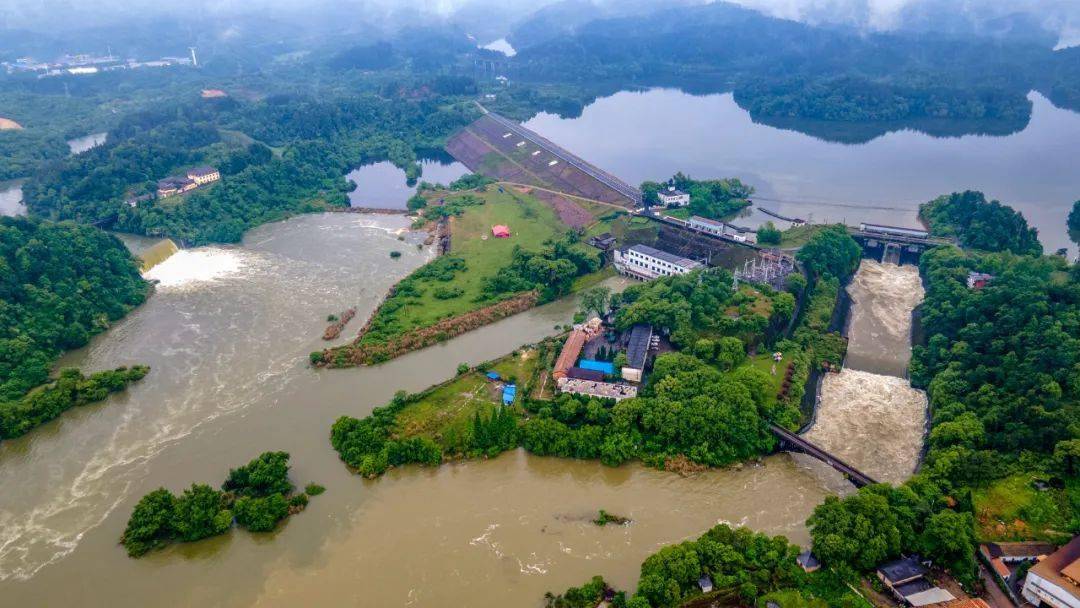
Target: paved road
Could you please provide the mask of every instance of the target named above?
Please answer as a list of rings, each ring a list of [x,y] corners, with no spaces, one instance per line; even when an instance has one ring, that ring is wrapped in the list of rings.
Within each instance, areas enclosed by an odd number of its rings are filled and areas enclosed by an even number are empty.
[[[997,582],[981,561],[978,561],[979,571],[982,580],[986,590],[982,598],[993,608],[1015,608],[1015,605],[1007,595],[998,587]]]

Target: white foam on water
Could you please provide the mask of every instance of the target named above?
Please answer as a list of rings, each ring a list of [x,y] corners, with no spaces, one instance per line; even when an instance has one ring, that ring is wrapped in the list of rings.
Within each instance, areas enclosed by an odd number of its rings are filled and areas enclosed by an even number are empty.
[[[145,274],[145,278],[158,281],[159,286],[165,288],[184,287],[192,284],[210,282],[237,274],[246,266],[242,254],[236,250],[212,247],[187,250],[182,250],[155,266]]]

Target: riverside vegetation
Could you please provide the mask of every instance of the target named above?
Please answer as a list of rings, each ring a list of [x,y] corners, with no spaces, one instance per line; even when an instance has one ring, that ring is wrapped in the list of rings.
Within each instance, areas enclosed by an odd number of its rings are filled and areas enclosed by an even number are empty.
[[[617,328],[644,322],[669,330],[672,342],[684,351],[659,356],[649,382],[638,398],[617,402],[565,394],[553,399],[535,397],[540,371],[549,367],[558,349],[559,341],[548,341],[496,363],[491,369],[521,384],[514,407],[499,407],[494,395],[484,396],[483,366],[444,385],[413,396],[402,394],[364,419],[343,416],[332,427],[331,442],[346,464],[365,475],[379,475],[389,467],[414,462],[430,465],[458,456],[490,456],[520,446],[534,454],[596,459],[613,466],[636,458],[659,467],[679,467],[681,462],[699,466],[722,466],[767,453],[776,446],[765,421],[770,420],[796,428],[800,417],[796,401],[778,398],[780,378],[762,370],[758,358],[747,358],[747,344],[763,345],[770,327],[785,327],[793,312],[795,298],[786,293],[732,291],[730,274],[717,270],[667,278],[629,288],[613,298]],[[475,406],[461,406],[457,398],[467,386],[478,396]]]
[[[770,599],[783,606],[863,606],[866,602],[849,592],[843,584],[902,554],[918,553],[946,569],[967,587],[976,584],[974,554],[976,541],[1042,539],[1062,542],[1080,530],[1079,442],[1076,435],[1080,378],[1080,270],[1059,257],[1015,254],[1016,235],[1028,233],[1022,216],[1011,230],[978,242],[984,251],[963,251],[947,245],[924,253],[920,267],[929,287],[921,312],[928,343],[915,346],[911,366],[912,384],[928,389],[933,414],[925,464],[913,478],[898,487],[882,484],[867,487],[846,498],[828,497],[808,519],[813,551],[826,567],[804,579],[777,584],[776,578],[745,586],[753,569],[738,561],[709,569],[706,549],[691,543],[666,547],[643,563],[641,579],[628,606],[679,606],[689,599],[763,605]],[[827,324],[842,276],[833,276],[829,269],[850,272],[858,262],[858,250],[848,246],[839,232],[817,235],[798,255],[811,274],[812,293],[794,335],[821,335],[822,322]],[[980,194],[945,196],[929,204],[939,216],[965,218]],[[969,270],[994,274],[989,286],[969,290],[965,283]],[[717,590],[702,596],[694,583],[702,573],[711,575]],[[970,224],[964,224],[956,233],[961,242],[985,236],[969,234]],[[793,553],[781,560],[786,568],[796,568]],[[1042,492],[1033,485],[1039,480],[1053,482]],[[807,351],[811,356],[821,348],[811,339]],[[1008,216],[1013,211],[994,207],[990,213]],[[716,582],[719,577],[735,581],[727,585]]]
[[[160,488],[146,495],[136,504],[121,540],[130,557],[136,557],[174,542],[191,542],[225,533],[234,523],[252,532],[266,532],[275,529],[280,521],[306,507],[310,496],[321,494],[325,488],[316,484],[309,484],[302,493],[293,494],[293,484],[288,480],[289,454],[282,452],[265,452],[243,466],[231,470],[220,491],[204,484],[194,484],[177,496],[165,488]]]
[[[575,279],[598,272],[603,262],[595,250],[581,242],[582,233],[563,225],[552,208],[530,195],[489,186],[485,181],[469,178],[464,182],[454,182],[448,191],[424,190],[424,204],[414,203],[427,220],[450,218],[451,250],[398,282],[353,343],[311,354],[312,363],[338,367],[382,362],[411,350],[418,349],[567,294],[575,288]],[[490,238],[492,225],[508,225],[513,235],[509,238]],[[480,184],[476,190],[464,190],[464,185]],[[597,227],[611,222],[597,219]]]
[[[928,340],[912,350],[911,383],[928,391],[932,414],[927,456],[919,472],[902,486],[872,485],[845,499],[828,498],[809,519],[814,551],[825,565],[844,571],[865,571],[902,553],[918,552],[946,569],[967,586],[976,580],[974,557],[975,541],[1044,539],[1061,541],[1080,531],[1080,484],[1077,479],[1078,430],[1080,421],[1080,269],[1058,257],[1042,257],[1025,220],[1006,207],[986,202],[980,193],[963,193],[940,198],[924,206],[923,214],[935,217],[935,228],[947,219],[958,241],[976,246],[983,251],[963,251],[947,245],[924,253],[919,267],[928,287],[920,316]],[[995,275],[986,287],[969,290],[964,281],[971,270]],[[1046,492],[1034,489],[1035,481],[1057,480]]]
[[[45,422],[54,419],[70,407],[98,401],[145,376],[149,369],[143,366],[99,372],[86,377],[75,370],[63,370],[55,381],[49,378],[50,368],[63,351],[80,347],[146,299],[149,286],[141,277],[135,260],[119,240],[95,228],[23,218],[0,218],[0,324],[5,330],[0,339],[0,438],[14,438]]]

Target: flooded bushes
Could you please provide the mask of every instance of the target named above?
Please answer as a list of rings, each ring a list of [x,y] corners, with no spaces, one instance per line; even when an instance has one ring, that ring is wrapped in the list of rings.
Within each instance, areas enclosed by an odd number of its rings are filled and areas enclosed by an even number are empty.
[[[253,532],[271,531],[290,514],[303,510],[308,501],[308,495],[303,493],[292,495],[293,486],[288,479],[289,455],[284,452],[265,452],[244,466],[231,470],[220,491],[205,484],[193,484],[178,497],[162,487],[144,496],[134,509],[121,540],[130,557],[136,557],[174,542],[191,542],[225,533],[234,523]],[[322,486],[310,483],[307,488],[313,496],[322,492]]]
[[[122,391],[130,384],[143,378],[150,371],[148,366],[134,366],[130,368],[125,367],[95,373],[88,377],[83,375],[76,369],[63,369],[55,382],[32,391],[17,401],[0,402],[0,439],[16,438],[37,426],[53,419],[72,407],[85,405],[103,400],[111,393]]]
[[[423,436],[397,440],[390,438],[393,432],[396,415],[415,398],[400,391],[387,406],[374,409],[371,415],[362,419],[345,416],[340,417],[333,425],[331,431],[331,444],[345,462],[362,475],[369,477],[380,475],[390,467],[410,463],[437,465],[442,461],[442,452],[438,445]]]

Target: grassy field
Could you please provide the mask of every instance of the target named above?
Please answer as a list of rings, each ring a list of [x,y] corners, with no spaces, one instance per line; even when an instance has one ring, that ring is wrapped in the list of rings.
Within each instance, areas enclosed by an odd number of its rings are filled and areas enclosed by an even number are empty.
[[[443,197],[447,204],[473,196],[482,203],[463,206],[463,214],[449,218],[451,245],[449,253],[423,266],[399,284],[396,290],[377,311],[370,328],[360,341],[363,346],[384,344],[411,331],[430,327],[442,321],[481,309],[496,303],[484,291],[485,284],[510,262],[516,246],[529,251],[541,251],[546,241],[558,238],[569,230],[552,207],[533,196],[506,187],[503,193],[494,185],[486,190],[448,193],[443,191],[425,193],[425,197],[432,202]],[[629,221],[625,214],[615,216],[609,207],[597,205],[588,209],[589,213],[604,212],[589,231],[597,233],[613,230],[616,223]],[[613,271],[606,269],[578,278],[573,285],[572,291],[588,288],[611,276]],[[511,233],[511,238],[494,238],[491,231],[493,225],[507,225]],[[582,242],[579,247],[593,250]]]
[[[493,188],[486,192],[461,193],[446,197],[448,201],[470,195],[478,197],[484,201],[482,205],[466,207],[463,215],[450,218],[451,250],[447,256],[424,267],[439,264],[449,258],[459,258],[465,262],[465,269],[454,272],[452,280],[446,281],[424,275],[423,268],[414,275],[418,294],[398,293],[387,300],[378,314],[393,314],[396,333],[432,325],[440,320],[478,309],[488,302],[481,302],[484,282],[494,275],[510,261],[514,248],[518,246],[528,250],[539,250],[545,241],[561,234],[564,228],[550,208],[534,198],[509,191],[502,193]],[[510,238],[494,238],[491,233],[492,225],[507,225],[512,233]],[[447,290],[461,290],[455,297],[445,297]],[[396,306],[401,306],[389,313]]]
[[[1080,504],[1080,482],[1071,479],[1063,490],[1037,491],[1031,483],[1040,476],[1034,473],[1023,473],[997,480],[988,487],[973,490],[973,499],[976,517],[977,535],[983,541],[1031,540],[1036,539],[1057,542],[1067,541],[1071,536],[1066,531],[1074,506]]]
[[[419,400],[409,405],[399,413],[396,420],[399,436],[404,437],[424,436],[436,441],[445,450],[452,450],[454,438],[460,438],[466,434],[477,411],[485,418],[502,403],[502,384],[489,381],[484,372],[470,371],[432,390]],[[502,378],[516,378],[519,388],[535,373],[539,359],[537,349],[525,348],[516,353],[498,360],[491,366],[491,370],[498,372]]]
[[[807,224],[799,227],[793,227],[783,231],[781,240],[780,247],[786,249],[802,247],[816,234],[826,226],[820,225]]]

